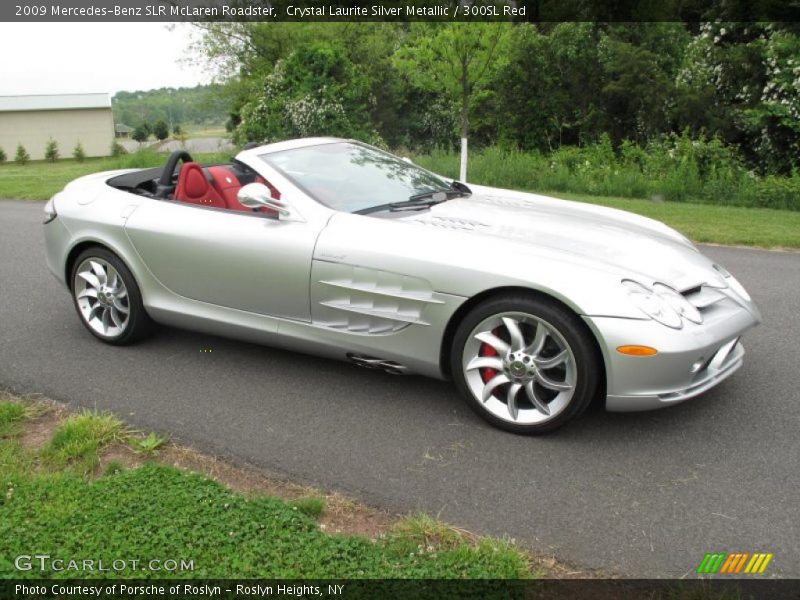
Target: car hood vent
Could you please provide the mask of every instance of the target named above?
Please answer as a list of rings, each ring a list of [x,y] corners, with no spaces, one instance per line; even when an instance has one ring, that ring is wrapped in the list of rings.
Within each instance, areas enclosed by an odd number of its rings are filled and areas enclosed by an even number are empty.
[[[453,230],[476,231],[490,228],[490,225],[482,222],[468,219],[446,216],[429,215],[413,219],[409,219],[409,221],[446,229]]]

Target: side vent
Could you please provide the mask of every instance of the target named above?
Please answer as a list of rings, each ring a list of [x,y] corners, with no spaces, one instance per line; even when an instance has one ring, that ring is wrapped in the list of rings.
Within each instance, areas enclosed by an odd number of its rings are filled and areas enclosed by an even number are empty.
[[[407,370],[406,367],[396,362],[368,356],[349,353],[345,354],[349,360],[355,364],[364,368],[375,370],[381,370],[387,373],[395,375],[405,374]]]

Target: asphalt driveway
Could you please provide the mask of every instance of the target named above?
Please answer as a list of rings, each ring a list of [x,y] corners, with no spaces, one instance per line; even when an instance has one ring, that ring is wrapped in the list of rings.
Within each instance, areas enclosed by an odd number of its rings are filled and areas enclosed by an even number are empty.
[[[131,348],[114,348],[99,343],[81,326],[68,297],[44,264],[40,203],[2,201],[0,209],[0,386],[23,392],[39,392],[77,406],[112,410],[139,428],[159,430],[205,450],[296,480],[346,492],[378,506],[399,511],[424,510],[475,532],[503,535],[581,566],[641,577],[691,575],[707,551],[773,552],[769,573],[800,577],[800,393],[798,389],[800,330],[800,254],[712,247],[703,250],[731,270],[751,292],[764,314],[764,324],[746,336],[746,364],[733,378],[699,399],[661,412],[613,415],[596,409],[562,432],[542,438],[519,437],[493,429],[475,417],[448,384],[416,377],[395,377],[317,358],[174,329],[163,329],[156,337]]]

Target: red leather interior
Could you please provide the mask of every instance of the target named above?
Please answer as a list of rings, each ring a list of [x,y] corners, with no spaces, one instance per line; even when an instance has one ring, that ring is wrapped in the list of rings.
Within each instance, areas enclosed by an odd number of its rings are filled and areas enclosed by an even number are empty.
[[[237,195],[243,185],[232,169],[226,166],[210,166],[204,171],[197,163],[189,162],[183,165],[180,171],[174,198],[176,200],[231,210],[251,212],[253,210],[239,203]],[[256,176],[255,182],[264,184],[268,187],[275,198],[280,199],[280,192],[260,176]],[[263,207],[258,211],[267,214],[276,215],[276,211]]]
[[[182,165],[179,175],[174,198],[177,200],[195,204],[220,208],[227,208],[225,201],[221,195],[212,186],[206,178],[205,174],[198,163],[188,162]]]
[[[208,172],[213,186],[216,190],[223,198],[227,208],[233,210],[248,211],[252,210],[238,203],[237,194],[242,185],[234,173],[229,169],[223,166],[213,166],[208,168]]]

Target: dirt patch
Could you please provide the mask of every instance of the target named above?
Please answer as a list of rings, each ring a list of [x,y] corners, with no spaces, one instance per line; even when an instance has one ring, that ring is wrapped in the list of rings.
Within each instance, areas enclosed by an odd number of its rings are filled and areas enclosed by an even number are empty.
[[[29,449],[38,448],[42,446],[51,439],[54,431],[60,422],[69,415],[69,411],[62,405],[54,402],[37,399],[25,398],[24,403],[31,407],[32,414],[26,420],[19,441],[22,446]]]
[[[114,444],[107,447],[100,453],[98,465],[95,470],[96,475],[99,476],[106,472],[111,464],[115,463],[126,469],[132,469],[141,466],[144,461],[143,455],[138,454],[131,448],[124,444]]]

